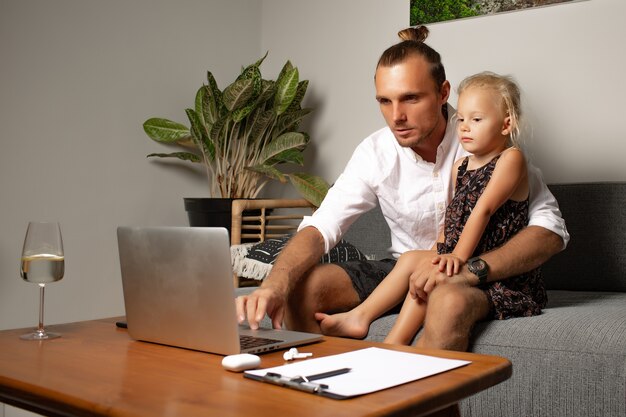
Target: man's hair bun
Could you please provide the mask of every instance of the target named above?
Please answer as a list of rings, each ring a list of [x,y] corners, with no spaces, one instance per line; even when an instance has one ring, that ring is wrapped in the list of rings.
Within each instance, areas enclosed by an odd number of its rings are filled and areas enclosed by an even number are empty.
[[[417,26],[404,29],[398,32],[398,36],[402,39],[400,42],[386,49],[380,57],[376,68],[383,67],[390,67],[404,62],[408,59],[415,56],[423,58],[429,64],[431,75],[436,85],[441,89],[446,79],[445,70],[441,61],[440,54],[433,49],[424,42],[428,36],[429,32],[428,28],[424,26]],[[442,107],[447,110],[446,104]]]
[[[404,41],[424,42],[428,36],[429,32],[428,28],[425,26],[418,26],[416,27],[412,27],[404,29],[398,32],[398,36]]]

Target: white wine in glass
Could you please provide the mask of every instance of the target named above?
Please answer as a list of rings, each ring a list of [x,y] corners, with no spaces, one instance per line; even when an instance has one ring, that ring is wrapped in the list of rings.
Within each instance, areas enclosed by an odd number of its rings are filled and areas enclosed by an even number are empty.
[[[45,284],[58,281],[64,277],[64,256],[60,225],[55,223],[30,222],[26,234],[21,261],[21,276],[25,281],[38,284],[40,288],[39,323],[38,327],[34,332],[20,336],[26,340],[44,340],[59,337],[59,334],[46,332],[44,325],[44,298]]]

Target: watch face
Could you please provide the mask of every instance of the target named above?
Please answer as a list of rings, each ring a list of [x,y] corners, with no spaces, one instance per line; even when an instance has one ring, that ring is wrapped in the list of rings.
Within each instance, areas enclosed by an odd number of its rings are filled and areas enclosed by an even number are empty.
[[[479,275],[479,276],[484,274],[485,276],[487,273],[487,265],[485,261],[479,258],[470,259],[468,263],[468,269],[473,273]]]
[[[481,271],[485,270],[486,266],[486,263],[481,259],[474,261],[472,265],[477,271]]]

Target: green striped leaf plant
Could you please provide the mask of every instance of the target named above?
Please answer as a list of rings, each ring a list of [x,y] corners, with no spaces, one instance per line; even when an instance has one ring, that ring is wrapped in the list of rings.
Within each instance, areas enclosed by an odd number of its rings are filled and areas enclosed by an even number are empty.
[[[186,109],[189,126],[163,118],[150,118],[144,122],[143,127],[148,137],[159,143],[180,146],[184,150],[170,153],[152,153],[147,157],[174,158],[204,165],[210,186],[210,196],[226,198],[256,198],[269,180],[277,180],[283,183],[290,182],[301,196],[316,206],[320,204],[330,186],[324,179],[302,172],[285,172],[282,168],[289,164],[302,166],[304,162],[303,153],[310,141],[309,134],[298,130],[301,121],[312,109],[300,107],[309,84],[307,80],[300,81],[298,69],[287,61],[275,81],[262,79],[260,67],[266,56],[244,68],[234,82],[220,91],[211,72],[207,74],[207,84],[202,85],[196,93],[194,108]]]

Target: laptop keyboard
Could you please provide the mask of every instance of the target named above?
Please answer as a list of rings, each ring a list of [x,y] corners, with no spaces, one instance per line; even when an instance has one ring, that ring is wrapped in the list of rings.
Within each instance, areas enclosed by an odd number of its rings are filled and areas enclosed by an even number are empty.
[[[280,342],[283,340],[281,340],[250,336],[246,335],[240,335],[240,344],[242,349],[248,349]]]

